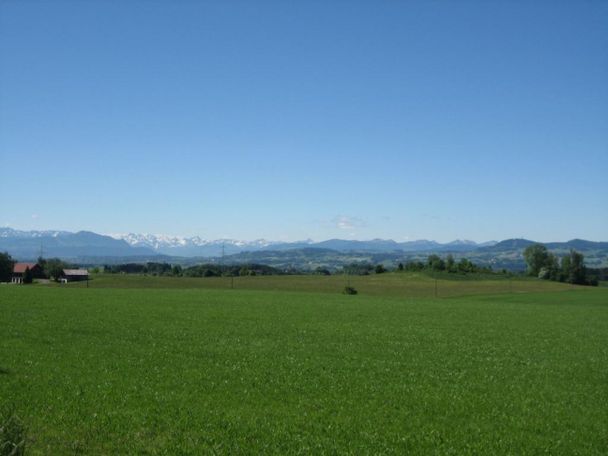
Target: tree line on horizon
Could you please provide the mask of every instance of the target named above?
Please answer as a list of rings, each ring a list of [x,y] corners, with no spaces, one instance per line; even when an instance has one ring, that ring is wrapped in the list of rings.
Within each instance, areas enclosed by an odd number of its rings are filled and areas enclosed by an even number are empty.
[[[149,262],[144,264],[138,263],[129,263],[90,268],[92,273],[97,273],[102,271],[113,274],[147,274],[157,276],[192,277],[208,277],[301,274],[331,275],[332,271],[324,267],[318,267],[312,271],[302,271],[292,267],[283,269],[257,263],[228,265],[212,264],[202,264],[186,267],[176,264]],[[535,244],[526,248],[523,255],[527,265],[527,274],[540,279],[557,281],[581,285],[598,285],[598,280],[608,280],[608,268],[591,269],[584,266],[584,257],[582,253],[572,250],[560,259],[541,244]],[[450,253],[444,259],[436,254],[430,254],[425,262],[417,261],[400,262],[395,269],[388,269],[382,264],[363,262],[348,264],[332,273],[355,275],[380,274],[391,270],[398,272],[439,272],[463,274],[479,273],[496,274],[490,266],[480,266],[465,258],[456,261]],[[45,259],[40,257],[38,263],[42,269],[44,278],[59,280],[63,270],[74,266],[58,258]],[[0,252],[0,281],[10,281],[15,262],[9,254]],[[30,270],[24,273],[24,283],[31,283],[33,278]],[[505,274],[506,270],[497,272]]]
[[[129,263],[113,265],[103,265],[103,271],[107,273],[116,274],[120,273],[127,274],[144,274],[156,276],[195,277],[249,276],[262,275],[274,275],[285,274],[285,272],[271,266],[253,263],[249,264],[222,265],[214,264],[203,264],[186,267],[176,264],[153,262],[148,262],[144,264],[138,263]],[[94,268],[94,272],[100,272],[99,268]]]

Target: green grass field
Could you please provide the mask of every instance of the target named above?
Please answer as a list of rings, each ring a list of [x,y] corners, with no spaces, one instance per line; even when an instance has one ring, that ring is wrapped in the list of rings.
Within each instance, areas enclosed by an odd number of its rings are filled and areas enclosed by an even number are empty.
[[[238,278],[237,289],[227,290],[222,279],[173,279],[100,275],[85,289],[81,283],[64,286],[0,286],[0,405],[12,405],[28,429],[27,454],[562,454],[606,454],[608,449],[608,290],[533,281],[506,281],[441,280],[439,298],[426,297],[430,279],[391,275],[356,278],[357,297],[338,294],[345,278],[262,277]]]
[[[91,288],[172,288],[187,289],[194,288],[217,289],[254,290],[301,292],[340,293],[347,284],[356,288],[358,292],[366,296],[397,297],[405,298],[418,297],[451,297],[469,295],[529,292],[563,291],[573,289],[571,285],[554,282],[523,278],[510,278],[500,275],[481,275],[439,274],[436,277],[421,273],[387,273],[378,275],[356,276],[334,275],[330,276],[310,275],[263,276],[192,278],[181,277],[116,274],[94,274],[88,285]],[[87,288],[85,281],[66,285],[51,285],[75,288]],[[587,287],[574,287],[586,291]]]

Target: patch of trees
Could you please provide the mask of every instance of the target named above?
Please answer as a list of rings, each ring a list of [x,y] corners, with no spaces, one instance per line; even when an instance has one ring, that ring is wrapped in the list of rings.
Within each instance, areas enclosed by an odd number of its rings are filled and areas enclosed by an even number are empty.
[[[424,270],[425,268],[425,263],[424,263],[420,261],[407,261],[404,266],[401,262],[400,265],[403,267],[398,267],[398,270],[406,271],[407,272],[419,272]]]
[[[418,260],[399,263],[396,270],[399,272],[430,272],[468,273],[493,273],[492,268],[477,265],[465,258],[456,261],[450,253],[445,259],[436,254],[428,255],[426,263]],[[373,265],[365,262],[349,264],[343,267],[342,273],[353,275],[367,275],[371,273],[381,274],[389,270],[382,264]]]
[[[147,274],[156,276],[195,277],[247,276],[260,275],[273,275],[284,274],[281,270],[273,267],[259,264],[231,265],[204,264],[187,267],[183,267],[179,265],[172,265],[168,263],[161,263],[149,262],[144,264],[136,263],[130,263],[104,266],[104,272],[115,274],[119,273],[128,274]]]
[[[461,273],[463,274],[470,273],[493,273],[492,268],[477,265],[464,257],[457,262],[450,253],[445,259],[436,254],[428,255],[426,262],[418,261],[409,261],[404,264],[399,262],[398,271],[417,272],[429,271],[436,272]]]
[[[104,272],[116,274],[116,273],[135,274],[147,274],[159,276],[173,275],[173,267],[168,263],[149,262],[144,264],[135,263],[131,263],[112,265],[104,265]]]
[[[481,266],[474,263],[466,258],[462,258],[457,262],[452,255],[448,254],[445,260],[434,254],[427,257],[426,269],[433,271],[444,271],[450,273],[493,273],[491,266]]]
[[[202,264],[183,269],[183,275],[190,277],[201,277],[240,276],[273,275],[281,275],[285,273],[279,269],[270,266],[253,263],[253,264],[238,265],[240,264],[230,265]]]
[[[147,273],[147,268],[145,264],[133,263],[125,263],[127,264],[108,265],[104,265],[103,272],[115,274],[117,273],[134,274],[140,274]]]
[[[524,258],[527,264],[527,270],[529,275],[543,279],[564,282],[581,285],[598,285],[598,280],[588,276],[588,270],[584,264],[584,258],[583,254],[572,249],[569,253],[560,259],[552,253],[542,244],[535,244],[526,248],[524,252]]]
[[[41,257],[37,261],[41,268],[44,277],[57,281],[58,281],[62,275],[64,269],[68,269],[72,267],[70,264],[58,258],[53,258],[45,259]]]
[[[382,264],[378,264],[374,265],[365,261],[360,263],[353,263],[343,266],[341,273],[351,275],[368,275],[372,273],[379,274],[385,273],[389,270]]]
[[[591,283],[593,281],[597,282],[604,281],[608,281],[608,267],[604,267],[606,268],[588,268],[587,271],[587,276]]]

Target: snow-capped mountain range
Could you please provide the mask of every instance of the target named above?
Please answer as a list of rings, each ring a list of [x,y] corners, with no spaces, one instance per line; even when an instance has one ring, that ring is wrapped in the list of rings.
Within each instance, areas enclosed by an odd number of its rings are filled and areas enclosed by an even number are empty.
[[[277,243],[261,239],[250,241],[243,241],[228,239],[208,240],[204,239],[199,236],[189,237],[182,237],[162,235],[146,234],[129,233],[127,234],[113,234],[112,237],[126,241],[130,246],[149,247],[154,249],[192,247],[200,247],[204,246],[225,244],[230,246],[245,247],[264,248]]]
[[[48,256],[59,256],[69,258],[93,256],[118,256],[122,257],[137,256],[166,255],[180,257],[216,257],[244,252],[255,252],[265,250],[275,250],[280,251],[311,248],[335,250],[341,252],[357,251],[364,252],[464,251],[495,244],[495,242],[480,244],[467,240],[458,240],[443,244],[434,241],[422,240],[402,242],[391,240],[375,239],[366,241],[334,239],[318,242],[308,240],[293,242],[270,241],[263,239],[248,241],[225,239],[207,240],[199,236],[185,237],[135,233],[104,235],[86,231],[72,232],[55,230],[35,231],[22,231],[6,227],[0,229],[0,251],[5,250],[19,258],[34,258],[41,252]]]
[[[117,239],[122,239],[132,246],[141,247],[147,247],[164,253],[168,250],[179,249],[191,249],[217,247],[224,247],[225,253],[237,251],[282,250],[294,248],[319,247],[340,250],[376,250],[380,251],[393,250],[399,250],[458,249],[467,249],[496,244],[495,240],[479,244],[470,240],[457,240],[443,244],[434,241],[424,240],[409,241],[400,243],[392,240],[375,239],[366,241],[333,239],[319,242],[315,242],[309,239],[301,241],[290,242],[272,241],[261,239],[250,241],[244,241],[229,239],[206,240],[198,236],[190,237],[182,237],[159,235],[130,233],[122,235],[111,235]]]

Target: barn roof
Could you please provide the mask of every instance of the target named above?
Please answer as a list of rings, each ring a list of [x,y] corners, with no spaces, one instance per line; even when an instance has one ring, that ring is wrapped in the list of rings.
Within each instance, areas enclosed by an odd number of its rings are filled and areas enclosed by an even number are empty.
[[[37,264],[35,263],[15,263],[13,268],[13,272],[16,273],[24,273],[28,267],[31,271]]]
[[[88,270],[84,269],[64,269],[62,273],[66,276],[88,276]]]

